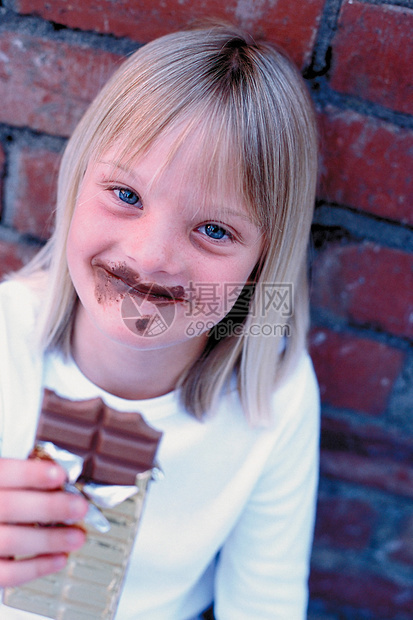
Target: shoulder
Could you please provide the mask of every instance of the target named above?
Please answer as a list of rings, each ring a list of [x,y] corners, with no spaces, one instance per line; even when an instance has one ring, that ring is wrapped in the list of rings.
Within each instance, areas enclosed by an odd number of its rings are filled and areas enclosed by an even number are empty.
[[[37,332],[36,328],[38,311],[41,305],[41,297],[34,287],[24,281],[16,279],[0,283],[0,448],[2,456],[15,457],[25,457],[32,444],[41,394],[42,361],[43,357],[37,343]]]
[[[312,465],[316,466],[320,427],[320,407],[319,390],[312,362],[306,349],[300,355],[292,369],[283,381],[275,387],[269,403],[269,412],[260,416],[260,422],[250,423],[244,414],[239,398],[239,392],[234,390],[222,405],[225,411],[223,433],[233,441],[242,441],[233,439],[237,435],[246,437],[246,445],[250,441],[253,448],[255,463],[261,463],[262,471],[274,468],[279,472],[284,471],[286,464],[301,459],[303,449],[311,457]]]
[[[0,284],[0,355],[2,360],[6,359],[11,356],[15,358],[23,356],[32,358],[37,357],[40,353],[38,346],[38,317],[42,302],[41,285],[36,279],[30,281],[17,279],[6,281]]]
[[[283,436],[286,440],[292,439],[297,433],[318,439],[320,412],[320,398],[318,385],[311,358],[308,352],[304,350],[294,368],[274,392],[272,400],[272,419],[279,438]]]
[[[0,315],[1,319],[7,326],[8,330],[13,329],[15,326],[21,332],[26,332],[34,327],[36,318],[41,302],[40,288],[24,280],[16,280],[3,281],[0,285]]]
[[[295,404],[305,402],[313,406],[318,406],[319,400],[319,390],[312,362],[309,353],[305,350],[298,359],[293,369],[277,388],[274,393],[273,400],[273,405],[277,408],[282,404],[284,405],[289,404],[289,408]]]

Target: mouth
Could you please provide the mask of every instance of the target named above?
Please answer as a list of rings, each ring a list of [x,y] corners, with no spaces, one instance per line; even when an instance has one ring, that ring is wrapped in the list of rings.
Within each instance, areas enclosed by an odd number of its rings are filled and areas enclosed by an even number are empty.
[[[139,274],[123,263],[114,266],[106,264],[98,263],[92,264],[99,272],[101,269],[105,278],[122,284],[129,289],[128,293],[136,294],[153,303],[174,303],[187,301],[186,300],[184,287],[180,286],[165,287],[155,283],[146,283],[142,282]]]

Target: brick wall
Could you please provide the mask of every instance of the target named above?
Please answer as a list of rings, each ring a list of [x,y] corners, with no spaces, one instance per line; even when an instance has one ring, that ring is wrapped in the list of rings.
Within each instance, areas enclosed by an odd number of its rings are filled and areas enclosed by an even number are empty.
[[[311,349],[321,388],[323,407],[319,504],[312,562],[310,620],[405,619],[413,617],[413,356],[411,346],[413,331],[413,48],[413,7],[410,0],[218,0],[167,0],[159,4],[146,0],[53,0],[0,0],[0,273],[18,267],[34,253],[51,231],[56,176],[61,150],[84,109],[122,57],[142,43],[200,17],[213,16],[229,19],[284,45],[303,72],[320,114],[321,172],[313,232],[312,307]]]

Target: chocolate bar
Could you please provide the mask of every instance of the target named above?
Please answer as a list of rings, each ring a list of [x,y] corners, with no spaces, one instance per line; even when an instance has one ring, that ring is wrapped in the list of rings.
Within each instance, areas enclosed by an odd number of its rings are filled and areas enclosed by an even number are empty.
[[[45,389],[42,410],[36,434],[36,441],[49,441],[60,447],[80,456],[85,460],[81,480],[108,484],[129,485],[135,484],[136,475],[152,468],[160,439],[163,434],[148,425],[139,413],[120,412],[110,408],[99,398],[82,401],[71,401],[60,397],[52,391]]]
[[[66,567],[61,572],[38,579],[16,588],[5,588],[3,604],[58,620],[113,620],[118,605],[121,589],[140,520],[148,485],[152,477],[156,454],[162,433],[148,426],[140,414],[119,412],[110,408],[99,398],[82,401],[73,401],[62,398],[50,390],[45,390],[41,414],[36,435],[36,442],[49,442],[83,458],[83,469],[76,485],[80,490],[88,482],[112,485],[136,485],[136,493],[112,508],[100,509],[109,522],[110,530],[106,533],[101,533],[86,525],[87,541],[81,549],[70,554]],[[32,456],[42,457],[37,448]]]

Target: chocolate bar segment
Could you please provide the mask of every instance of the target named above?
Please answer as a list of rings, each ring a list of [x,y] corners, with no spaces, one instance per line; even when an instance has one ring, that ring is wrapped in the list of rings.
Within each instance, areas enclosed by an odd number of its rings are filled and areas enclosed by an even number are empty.
[[[73,401],[61,397],[46,388],[35,441],[49,441],[62,448],[80,456],[85,460],[81,477],[82,481],[90,481],[107,484],[124,485],[134,485],[137,474],[150,470],[154,465],[155,456],[162,434],[148,425],[139,413],[120,412],[110,408],[99,398],[82,401]]]

